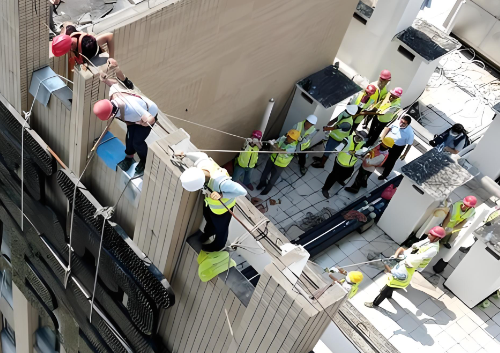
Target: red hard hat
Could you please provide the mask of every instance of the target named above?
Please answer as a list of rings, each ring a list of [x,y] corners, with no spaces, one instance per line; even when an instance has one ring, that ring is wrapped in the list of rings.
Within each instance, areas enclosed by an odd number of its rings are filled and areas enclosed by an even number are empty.
[[[475,207],[477,203],[477,198],[474,196],[468,196],[463,199],[463,201],[464,205],[468,207]]]
[[[397,97],[401,97],[403,93],[403,89],[401,87],[397,87],[390,91],[391,94]]]
[[[262,132],[259,130],[254,130],[252,133],[251,137],[253,138],[262,139]]]
[[[382,70],[380,74],[380,78],[384,79],[385,80],[391,80],[391,72],[388,70]]]
[[[371,95],[375,94],[377,90],[376,86],[370,84],[366,87],[365,92],[371,96]]]
[[[101,120],[105,121],[109,119],[111,116],[113,110],[113,106],[110,100],[104,99],[100,100],[94,104],[93,111],[96,116]]]
[[[52,53],[57,57],[64,55],[70,51],[71,49],[72,40],[70,36],[63,34],[62,34],[53,38],[52,45]]]
[[[445,229],[439,226],[434,226],[429,232],[429,234],[440,238],[444,238],[446,234]]]

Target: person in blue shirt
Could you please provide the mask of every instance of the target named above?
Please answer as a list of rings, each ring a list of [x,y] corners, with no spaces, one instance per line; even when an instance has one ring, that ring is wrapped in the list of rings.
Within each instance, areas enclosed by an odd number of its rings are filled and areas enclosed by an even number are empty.
[[[385,127],[380,137],[383,139],[387,136],[392,138],[394,141],[394,146],[389,150],[389,154],[384,166],[384,170],[381,176],[377,177],[380,180],[386,179],[389,175],[398,159],[404,160],[412,145],[414,140],[414,132],[410,125],[411,121],[411,117],[406,114],[389,126]]]

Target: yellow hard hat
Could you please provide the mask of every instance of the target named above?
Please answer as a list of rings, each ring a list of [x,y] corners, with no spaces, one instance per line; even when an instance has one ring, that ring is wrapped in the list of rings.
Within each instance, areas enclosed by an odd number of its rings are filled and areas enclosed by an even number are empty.
[[[394,146],[394,142],[395,143],[393,138],[391,137],[387,137],[387,136],[383,138],[382,143],[386,146],[390,148],[392,148]]]
[[[361,283],[363,279],[363,275],[361,272],[357,271],[352,271],[348,273],[348,280],[353,283]]]
[[[292,139],[296,141],[298,140],[300,136],[300,132],[294,129],[292,129],[288,131],[287,136],[291,137]]]

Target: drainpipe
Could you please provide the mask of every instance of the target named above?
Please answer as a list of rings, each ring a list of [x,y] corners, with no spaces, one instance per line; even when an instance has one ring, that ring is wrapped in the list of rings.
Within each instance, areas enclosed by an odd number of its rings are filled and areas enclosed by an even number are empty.
[[[269,119],[275,102],[274,98],[271,98],[269,101],[262,119],[259,130],[261,131],[263,136],[265,135],[265,131],[268,124]]]

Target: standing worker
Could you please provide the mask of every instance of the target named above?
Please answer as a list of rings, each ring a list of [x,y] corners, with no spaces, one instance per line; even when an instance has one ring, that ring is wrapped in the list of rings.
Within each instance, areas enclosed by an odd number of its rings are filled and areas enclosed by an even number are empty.
[[[379,95],[377,103],[379,103],[383,101],[386,97],[388,93],[388,85],[392,78],[391,76],[391,72],[388,70],[382,70],[377,81],[370,84],[377,86],[379,93]],[[373,115],[368,115],[370,116],[367,116],[363,125],[364,130],[365,129],[367,128],[370,121],[373,117]]]
[[[317,117],[314,115],[310,115],[303,121],[299,122],[291,128],[300,132],[300,136],[298,140],[297,151],[302,152],[310,147],[311,140],[316,134],[318,130],[316,130],[315,125],[317,122]],[[300,171],[302,175],[306,175],[307,171],[305,166],[306,162],[306,153],[299,153],[298,156]]]
[[[346,144],[342,151],[338,153],[332,172],[328,176],[322,189],[322,192],[325,198],[330,198],[329,191],[334,184],[338,181],[341,185],[345,185],[344,181],[351,176],[354,170],[354,166],[358,159],[355,153],[364,146],[364,131],[357,131],[346,139]]]
[[[330,131],[329,136],[327,143],[325,147],[325,151],[322,157],[313,157],[314,162],[311,166],[314,168],[324,168],[325,164],[332,152],[343,140],[344,138],[348,137],[352,128],[354,122],[353,115],[357,114],[358,108],[356,105],[347,105],[346,109],[334,119],[330,121],[327,125],[323,127],[323,131]]]
[[[436,226],[429,231],[427,238],[414,244],[408,250],[401,247],[396,251],[394,257],[398,259],[400,255],[404,255],[405,259],[403,261],[407,271],[408,276],[404,280],[395,278],[392,274],[388,274],[387,284],[381,289],[380,293],[373,302],[365,302],[364,305],[371,308],[375,306],[379,306],[384,299],[390,299],[394,290],[406,288],[410,283],[413,275],[416,270],[422,272],[431,261],[433,257],[437,255],[439,250],[439,240],[445,236],[445,231],[442,227]]]
[[[254,130],[252,133],[251,138],[247,139],[243,147],[243,150],[238,156],[235,163],[233,175],[233,181],[239,182],[243,175],[243,183],[249,190],[253,191],[254,188],[251,182],[251,174],[256,165],[258,158],[258,152],[262,147],[261,138],[262,140],[262,132],[258,130]]]
[[[278,141],[270,140],[271,150],[279,152],[287,152],[285,153],[276,153],[272,154],[267,162],[256,190],[264,189],[261,193],[261,195],[267,195],[274,185],[283,171],[289,164],[292,160],[298,141],[300,134],[298,130],[290,129],[286,135],[281,137]],[[266,181],[269,174],[271,175],[269,182]]]
[[[138,154],[140,161],[135,169],[135,175],[139,175],[144,172],[148,147],[145,141],[151,130],[151,126],[153,126],[157,120],[158,108],[156,104],[147,98],[136,95],[123,92],[112,93],[110,99],[104,99],[96,102],[93,108],[93,112],[99,119],[104,121],[109,119],[113,116],[125,122],[127,126],[126,145],[125,154],[126,158],[117,164],[124,171],[128,171],[134,162],[134,153]]]
[[[211,237],[215,235],[215,239],[210,243],[202,245],[202,250],[208,252],[214,252],[224,250],[228,237],[228,229],[232,216],[228,209],[232,210],[236,203],[236,198],[247,194],[246,190],[239,184],[231,180],[226,170],[221,167],[204,153],[200,152],[190,152],[186,153],[180,152],[175,155],[181,158],[186,157],[194,162],[194,166],[183,172],[180,178],[183,188],[191,192],[206,188],[206,195],[203,207],[203,213],[206,223],[203,236],[200,241],[205,244]]]
[[[382,166],[388,157],[389,153],[389,149],[393,147],[395,141],[390,137],[386,137],[382,140],[381,144],[375,147],[368,152],[363,159],[362,166],[359,170],[354,183],[349,187],[345,188],[346,191],[354,194],[358,193],[359,189],[362,187],[367,188],[367,181],[376,168]]]
[[[401,109],[401,97],[403,93],[402,88],[398,87],[390,91],[390,94],[387,100],[385,99],[376,105],[377,113],[382,114],[375,117],[377,118],[373,118],[371,126],[369,131],[368,136],[367,146],[372,146],[377,140],[384,128],[392,121],[393,121],[396,115]]]
[[[356,105],[358,108],[357,114],[354,118],[353,131],[356,131],[360,123],[372,112],[374,107],[379,100],[379,92],[378,87],[372,84],[369,84],[364,91],[360,92],[355,96],[351,100],[350,104]]]
[[[391,172],[398,158],[404,160],[412,145],[414,140],[414,132],[410,125],[411,123],[411,117],[407,115],[403,115],[400,119],[384,129],[381,136],[382,141],[387,136],[391,137],[394,141],[394,146],[390,149],[388,158],[384,164],[384,172],[377,178],[380,180],[386,179]]]
[[[468,196],[463,199],[463,201],[459,201],[453,204],[450,211],[446,217],[442,224],[445,227],[446,235],[441,242],[446,248],[451,249],[451,243],[455,240],[459,233],[459,230],[464,226],[468,219],[469,219],[475,215],[475,208],[477,204],[477,198],[474,196]]]

